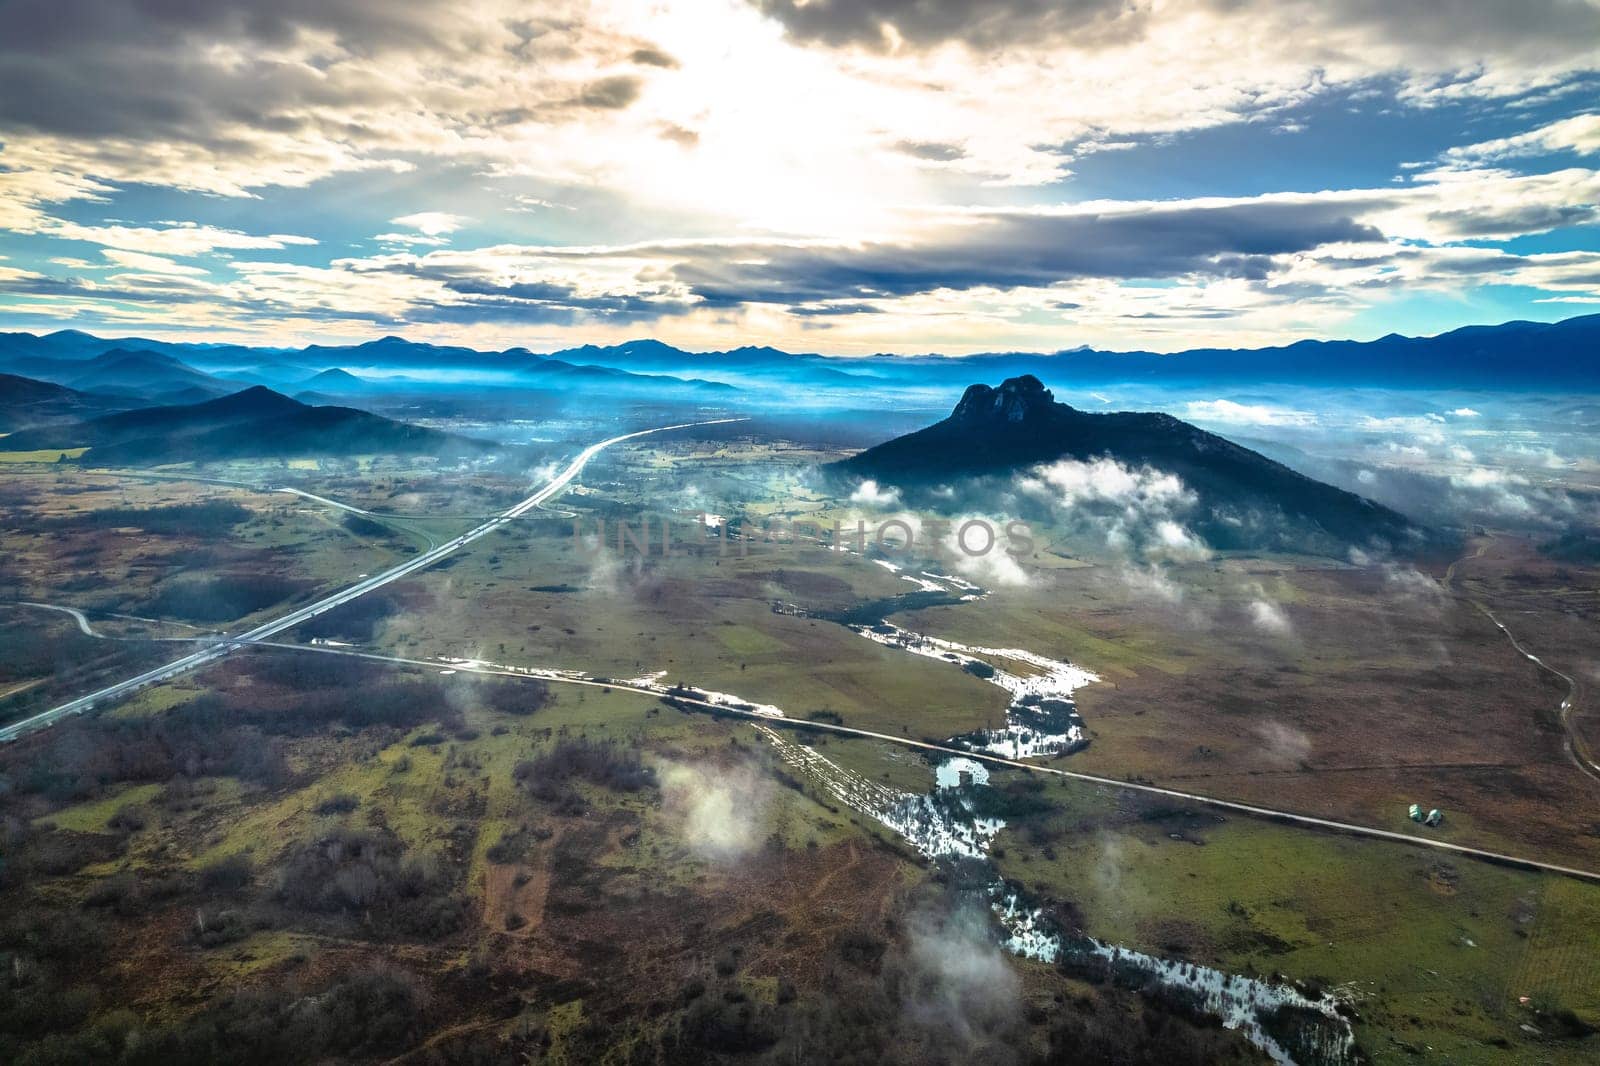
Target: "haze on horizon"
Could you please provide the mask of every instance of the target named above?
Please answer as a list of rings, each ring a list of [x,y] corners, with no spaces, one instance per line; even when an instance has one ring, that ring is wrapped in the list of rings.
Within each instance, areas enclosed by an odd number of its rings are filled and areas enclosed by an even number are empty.
[[[1368,0],[908,3],[903,0],[708,0],[704,3],[446,4],[368,0],[144,6],[105,0],[18,0],[0,8],[0,328],[292,345],[362,341],[385,333],[477,347],[551,349],[648,335],[701,350],[750,344],[835,353],[1260,346],[1312,336],[1366,338],[1517,318],[1553,321],[1600,308],[1600,112],[1600,5],[1591,0],[1442,0],[1427,19]]]

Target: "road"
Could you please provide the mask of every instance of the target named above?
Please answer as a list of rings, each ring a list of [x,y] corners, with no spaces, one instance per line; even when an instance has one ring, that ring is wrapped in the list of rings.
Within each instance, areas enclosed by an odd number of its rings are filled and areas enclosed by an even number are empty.
[[[1515,650],[1541,670],[1548,673],[1564,683],[1567,691],[1558,709],[1558,722],[1563,732],[1563,750],[1574,766],[1593,781],[1600,782],[1600,763],[1595,760],[1582,736],[1573,728],[1571,718],[1575,710],[1578,688],[1576,678],[1548,664],[1522,644],[1512,632],[1486,604],[1456,589],[1455,582],[1456,570],[1460,563],[1482,557],[1489,547],[1486,542],[1480,544],[1472,554],[1453,561],[1446,570],[1443,583],[1447,590],[1474,606],[1496,626]]]
[[[78,609],[70,607],[48,604],[29,602],[24,602],[20,605],[64,613],[74,618],[80,631],[87,636],[101,638],[104,636],[94,630],[84,612]]]
[[[574,685],[637,693],[659,699],[663,698],[718,714],[748,719],[769,727],[822,731],[965,758],[1036,774],[1048,775],[1114,789],[1163,797],[1265,819],[1350,835],[1449,852],[1475,859],[1600,883],[1600,872],[1502,853],[1439,839],[1213,797],[1201,794],[1026,762],[943,744],[819,721],[777,718],[683,695],[664,696],[660,691],[613,680],[534,675],[522,671],[450,661],[418,659],[323,646],[253,641],[256,646],[297,652],[344,656],[398,665],[546,683]]]
[[[395,516],[383,515],[293,487],[281,487],[271,491],[294,495],[360,516],[375,519],[391,518]]]
[[[271,490],[279,493],[290,494],[333,508],[368,519],[403,534],[420,536],[427,542],[428,550],[434,550],[438,545],[434,537],[424,529],[418,528],[411,524],[410,520],[400,520],[397,516],[382,514],[361,508],[293,487],[281,487]]]
[[[1558,720],[1563,730],[1563,747],[1570,760],[1582,771],[1592,779],[1600,782],[1600,763],[1595,763],[1582,739],[1572,727],[1570,719],[1575,704],[1578,688],[1576,679],[1564,672],[1544,662],[1541,658],[1525,648],[1504,623],[1485,604],[1475,604],[1506,637],[1514,649],[1539,668],[1564,682],[1567,687],[1567,692],[1558,709]]]
[[[660,427],[619,435],[589,446],[540,489],[512,507],[451,540],[398,565],[234,637],[230,637],[171,662],[1,728],[0,742],[7,742],[52,725],[70,715],[79,714],[209,664],[248,644],[268,639],[385,586],[427,568],[515,520],[565,489],[597,453],[618,443],[653,434],[694,427],[742,421],[738,417]]]

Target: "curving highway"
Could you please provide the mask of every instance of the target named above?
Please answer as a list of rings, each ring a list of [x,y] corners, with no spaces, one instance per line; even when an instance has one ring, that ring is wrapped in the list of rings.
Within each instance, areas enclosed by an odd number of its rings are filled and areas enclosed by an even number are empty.
[[[597,453],[618,443],[653,434],[694,427],[744,421],[736,417],[660,427],[624,434],[590,445],[540,489],[512,507],[451,540],[398,565],[234,637],[230,637],[171,662],[0,728],[0,742],[7,742],[52,725],[70,715],[80,714],[221,659],[241,646],[267,639],[428,567],[530,511],[566,488]]]

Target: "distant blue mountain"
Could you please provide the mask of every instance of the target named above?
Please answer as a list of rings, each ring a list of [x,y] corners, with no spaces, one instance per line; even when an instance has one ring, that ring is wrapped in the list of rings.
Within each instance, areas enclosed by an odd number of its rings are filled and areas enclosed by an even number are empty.
[[[562,388],[585,382],[644,392],[667,390],[710,392],[761,384],[868,390],[880,385],[951,384],[1031,373],[1056,383],[1254,383],[1600,391],[1600,314],[1553,323],[1515,322],[1462,328],[1431,337],[1386,336],[1369,342],[1304,340],[1288,345],[1254,349],[1199,348],[1171,354],[1105,351],[1081,347],[1049,353],[990,353],[957,357],[935,355],[839,357],[753,346],[695,353],[649,338],[608,346],[584,345],[541,356],[522,347],[493,352],[416,342],[392,335],[354,346],[321,346],[291,349],[99,338],[71,329],[43,336],[21,333],[0,334],[0,370],[77,386],[90,384],[91,361],[120,349],[179,360],[190,373],[272,378],[299,383],[332,367],[485,371],[531,388]]]
[[[959,361],[988,375],[1047,370],[1056,381],[1248,382],[1329,385],[1385,385],[1399,387],[1590,390],[1600,387],[1600,315],[1588,315],[1553,323],[1514,321],[1498,325],[1465,327],[1432,337],[1405,337],[1394,333],[1370,342],[1305,340],[1283,346],[1255,349],[1195,349],[1167,355],[1144,352],[1107,352],[1083,348],[1049,355],[1003,354],[972,356]],[[932,361],[920,358],[915,362],[926,367]]]
[[[475,456],[493,449],[494,444],[399,421],[349,407],[308,405],[260,386],[195,404],[141,408],[72,423],[24,429],[6,438],[8,447],[20,450],[88,448],[81,461],[98,465],[147,465],[186,461],[376,454]]]

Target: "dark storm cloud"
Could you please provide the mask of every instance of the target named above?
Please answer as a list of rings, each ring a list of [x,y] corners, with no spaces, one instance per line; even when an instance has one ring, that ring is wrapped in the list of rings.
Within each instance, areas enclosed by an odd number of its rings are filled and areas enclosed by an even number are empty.
[[[473,85],[472,67],[490,54],[533,62],[571,56],[581,26],[556,19],[501,23],[469,21],[468,11],[428,0],[6,0],[0,3],[0,128],[82,138],[173,139],[247,156],[252,146],[232,140],[239,129],[300,139],[383,142],[385,132],[352,115],[382,116],[427,106],[432,93],[445,108],[461,104],[444,92],[450,77],[420,82],[404,97],[378,70],[347,62],[349,57],[428,61],[452,72],[459,88]],[[620,74],[575,86],[552,83],[545,100],[521,101],[481,120],[491,125],[629,106],[639,97],[639,79]],[[643,47],[633,52],[633,62],[659,67],[674,61],[660,51]]]
[[[855,46],[884,51],[898,40],[914,48],[929,48],[953,42],[980,49],[1065,42],[1081,46],[1104,45],[1140,37],[1162,16],[1180,17],[1187,11],[1259,22],[1280,18],[1305,30],[1305,39],[1314,39],[1314,32],[1366,31],[1378,42],[1418,48],[1463,49],[1489,55],[1524,55],[1547,49],[1553,55],[1577,56],[1591,50],[1600,33],[1600,11],[1589,4],[1567,0],[1433,0],[1421,5],[1394,4],[1385,0],[1204,0],[1169,6],[1158,14],[1147,0],[749,0],[758,9],[781,22],[794,39],[837,47]],[[1357,43],[1329,38],[1329,52]]]
[[[401,275],[439,283],[457,299],[417,304],[407,316],[417,321],[470,323],[484,321],[566,325],[582,323],[644,323],[689,312],[691,303],[653,291],[587,293],[558,280],[503,281],[473,264],[448,263],[403,257],[376,262],[351,260],[339,264],[357,272]]]
[[[882,242],[853,246],[754,246],[731,256],[726,248],[709,248],[685,256],[670,269],[673,276],[710,304],[774,303],[809,304],[831,300],[900,297],[942,289],[1041,287],[1078,278],[1174,278],[1192,275],[1262,280],[1271,273],[1277,257],[1308,251],[1328,243],[1382,240],[1379,230],[1351,219],[1347,208],[1333,203],[1235,203],[1216,207],[1175,206],[1106,214],[986,216],[936,231],[938,235],[914,242]]]
[[[977,47],[1012,44],[1049,37],[1087,38],[1095,41],[1135,35],[1146,13],[1121,0],[843,0],[753,0],[757,8],[782,22],[794,38],[837,46],[852,45],[884,49],[897,37],[913,46],[924,47],[955,40]]]
[[[661,125],[659,135],[662,139],[670,141],[684,148],[694,148],[698,143],[700,138],[698,132],[670,123]]]
[[[576,92],[564,98],[547,101],[535,106],[527,106],[497,110],[485,116],[474,116],[475,120],[494,127],[507,126],[539,121],[575,119],[587,111],[623,110],[636,101],[642,88],[642,82],[637,78],[625,75],[603,78],[583,86]]]
[[[1430,212],[1428,219],[1434,224],[1448,230],[1456,239],[1505,239],[1521,235],[1590,224],[1600,219],[1600,210],[1593,204],[1534,204],[1506,204],[1490,211],[1479,208],[1456,210],[1447,208]]]
[[[441,50],[439,5],[412,0],[287,0],[271,3],[247,0],[9,0],[0,5],[0,122],[49,133],[89,137],[118,135],[143,137],[181,130],[204,141],[212,127],[241,122],[270,132],[302,133],[310,120],[284,113],[291,108],[381,101],[376,85],[367,100],[363,89],[348,83],[334,86],[312,66],[261,59],[259,52],[291,45],[308,32],[328,36],[349,54],[372,54],[391,48]],[[251,59],[237,65],[213,63],[201,54],[204,46],[230,44]]]
[[[509,315],[523,314],[531,316],[561,312],[627,320],[646,320],[687,311],[687,305],[677,301],[668,301],[631,294],[580,295],[573,287],[551,282],[516,283],[501,285],[480,281],[452,280],[445,283],[451,291],[473,298],[469,306],[476,309],[493,307]]]
[[[307,29],[332,33],[341,47],[358,52],[389,45],[415,45],[429,40],[442,12],[439,4],[424,0],[77,0],[8,0],[0,9],[0,53],[30,54],[90,47],[95,43],[153,47],[174,45],[184,41],[229,39],[269,46],[286,45]]]
[[[0,287],[7,295],[83,299],[106,301],[167,304],[192,303],[211,299],[215,294],[215,287],[202,282],[168,275],[123,272],[115,274],[103,281],[90,281],[79,278],[65,278],[27,272],[0,279]]]

